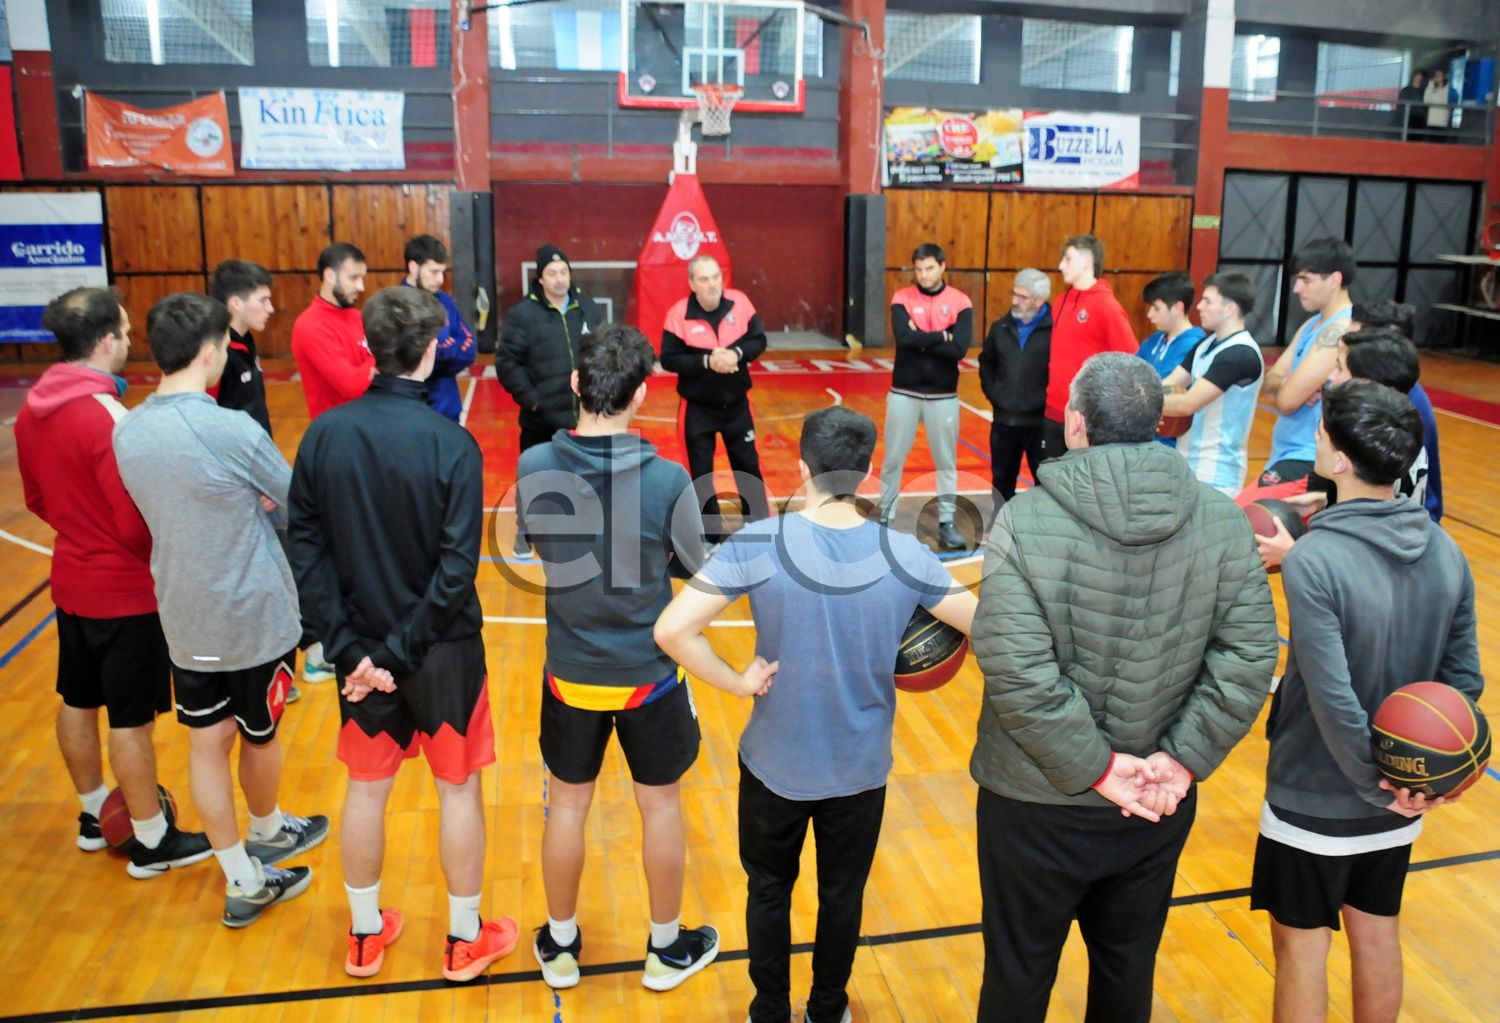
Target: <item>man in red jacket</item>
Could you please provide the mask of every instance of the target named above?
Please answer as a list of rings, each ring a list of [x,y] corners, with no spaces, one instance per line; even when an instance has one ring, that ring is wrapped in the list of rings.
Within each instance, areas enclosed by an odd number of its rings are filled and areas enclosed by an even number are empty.
[[[1088,357],[1107,351],[1136,352],[1138,344],[1127,316],[1107,283],[1099,278],[1104,266],[1104,245],[1093,234],[1066,238],[1059,267],[1064,282],[1068,287],[1054,308],[1049,370],[1043,425],[1043,460],[1065,454],[1063,415],[1072,381]]]
[[[334,242],[320,253],[317,267],[321,281],[320,292],[294,323],[291,346],[312,420],[333,407],[364,394],[375,372],[375,361],[367,346],[357,301],[364,288],[366,261],[362,251],[349,243]]]
[[[129,353],[130,317],[109,289],[79,288],[54,299],[44,311],[43,325],[57,337],[64,361],[48,369],[30,390],[14,427],[26,506],[57,531],[50,575],[59,645],[57,739],[82,806],[77,846],[86,852],[106,848],[98,817],[109,790],[104,782],[98,716],[101,706],[108,712],[110,761],[124,795],[137,842],[145,849],[139,859],[151,869],[132,875],[142,878],[207,858],[212,852],[203,833],[182,833],[166,820],[159,803],[152,733],[155,716],[172,708],[170,662],[159,618],[149,563],[152,538],[121,481],[112,447],[113,426],[126,412],[118,400],[126,386],[119,376]]]

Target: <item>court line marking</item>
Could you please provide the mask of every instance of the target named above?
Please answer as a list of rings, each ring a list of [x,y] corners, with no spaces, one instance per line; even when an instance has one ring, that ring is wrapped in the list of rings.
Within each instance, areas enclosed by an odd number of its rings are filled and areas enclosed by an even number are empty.
[[[11,543],[37,553],[51,557],[53,553],[52,549],[17,536],[0,528],[0,538]]]
[[[994,419],[992,411],[987,411],[970,404],[960,398],[957,402],[961,408],[974,414],[984,420],[993,423]]]
[[[545,617],[513,616],[484,616],[482,620],[486,623],[520,625],[533,625],[543,626],[547,624]],[[749,619],[726,619],[709,622],[709,627],[754,627],[754,622]]]
[[[11,620],[33,600],[50,586],[50,580],[45,580],[22,598],[0,617],[0,627],[6,624]]]
[[[756,417],[756,422],[776,422],[804,418],[807,412],[800,412],[760,417]],[[660,423],[676,424],[678,420],[674,417],[664,417],[641,414],[637,414],[632,420]],[[840,406],[843,402],[842,394],[830,387],[824,389],[833,399],[832,406]]]
[[[463,402],[458,422],[460,426],[466,426],[478,381],[478,377],[470,376],[469,383]]]
[[[56,616],[56,609],[44,618],[28,633],[0,658],[0,669],[4,668],[16,657],[52,623]]]
[[[485,974],[466,984],[458,985],[439,978],[237,995],[225,995],[72,1009],[5,1016],[0,1016],[0,1023],[65,1023],[69,1021],[179,1013],[217,1009],[283,1004],[480,987],[498,987],[541,980],[540,970]],[[870,948],[981,934],[983,926],[978,922],[859,937],[859,944]],[[1413,873],[1500,859],[1500,849],[1410,864],[1408,872]],[[1248,887],[1176,896],[1168,902],[1171,909],[1242,898],[1251,894]],[[582,976],[605,976],[642,970],[642,960],[585,965],[580,968]],[[748,961],[746,948],[720,952],[717,962]],[[811,954],[812,942],[793,943],[790,950],[793,955]]]

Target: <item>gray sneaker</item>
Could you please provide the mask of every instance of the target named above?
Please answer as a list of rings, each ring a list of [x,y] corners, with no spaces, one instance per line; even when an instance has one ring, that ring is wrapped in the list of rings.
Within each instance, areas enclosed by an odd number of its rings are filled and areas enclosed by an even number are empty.
[[[964,550],[968,548],[968,541],[952,522],[945,522],[938,525],[937,536],[939,544],[944,550],[951,551]]]
[[[246,842],[246,853],[267,865],[271,865],[318,846],[327,838],[330,828],[327,816],[300,817],[284,813],[282,829],[270,839],[263,841],[250,840]]]
[[[255,859],[258,887],[250,892],[233,883],[226,884],[226,896],[223,923],[232,928],[243,928],[254,922],[270,906],[293,898],[305,891],[312,880],[312,870],[307,867],[281,868],[264,866]]]

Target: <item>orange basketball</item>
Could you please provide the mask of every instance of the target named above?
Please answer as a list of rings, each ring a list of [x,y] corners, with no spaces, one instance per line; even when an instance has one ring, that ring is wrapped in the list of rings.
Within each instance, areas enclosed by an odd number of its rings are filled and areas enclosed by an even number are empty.
[[[122,790],[116,786],[108,795],[100,811],[99,820],[102,835],[111,847],[121,848],[133,837],[133,828]],[[175,824],[177,808],[174,797],[165,787],[158,784],[158,795],[160,807],[169,825]]]
[[[1485,772],[1491,752],[1491,733],[1485,716],[1468,696],[1446,684],[1434,681],[1423,681],[1400,687],[1383,701],[1373,719],[1372,752],[1380,772],[1396,786],[1408,788],[1431,797],[1459,794],[1475,782]]]
[[[899,647],[895,675],[896,688],[909,692],[927,692],[938,688],[950,681],[957,672],[969,649],[968,639],[957,629],[938,620],[919,605],[907,626]]]
[[[1162,416],[1157,426],[1156,431],[1159,436],[1167,438],[1180,438],[1189,431],[1193,423],[1193,416]]]

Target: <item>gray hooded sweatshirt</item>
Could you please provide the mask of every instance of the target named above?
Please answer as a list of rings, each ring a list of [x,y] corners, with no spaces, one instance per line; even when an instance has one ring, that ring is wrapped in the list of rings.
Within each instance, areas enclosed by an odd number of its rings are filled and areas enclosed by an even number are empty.
[[[1473,579],[1467,561],[1453,539],[1432,522],[1422,506],[1405,499],[1343,501],[1312,518],[1309,533],[1295,544],[1282,565],[1290,620],[1290,657],[1268,721],[1270,748],[1266,799],[1280,816],[1304,828],[1327,834],[1354,834],[1404,826],[1408,820],[1387,810],[1393,795],[1379,787],[1380,776],[1372,756],[1370,720],[1386,696],[1403,685],[1422,680],[1444,681],[1477,700],[1483,688],[1477,645]],[[1327,828],[1312,827],[1304,817],[1338,822]]]

